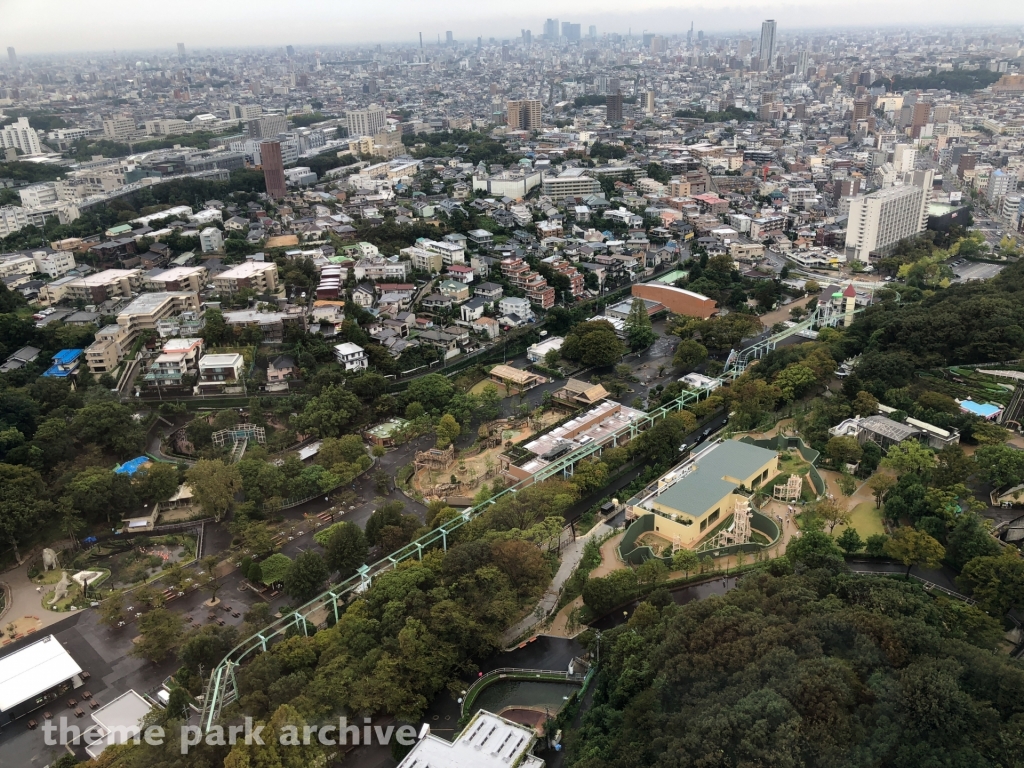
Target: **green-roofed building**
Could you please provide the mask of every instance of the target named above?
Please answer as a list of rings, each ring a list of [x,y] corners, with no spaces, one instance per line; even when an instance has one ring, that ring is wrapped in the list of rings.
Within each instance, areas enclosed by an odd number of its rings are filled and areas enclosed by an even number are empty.
[[[659,480],[657,493],[643,500],[632,510],[634,514],[653,513],[658,516],[654,530],[663,536],[677,541],[681,547],[692,548],[723,519],[733,513],[736,500],[745,496],[737,491],[741,486],[749,492],[773,478],[779,471],[777,452],[738,441],[727,440],[697,456],[693,462],[671,471]]]

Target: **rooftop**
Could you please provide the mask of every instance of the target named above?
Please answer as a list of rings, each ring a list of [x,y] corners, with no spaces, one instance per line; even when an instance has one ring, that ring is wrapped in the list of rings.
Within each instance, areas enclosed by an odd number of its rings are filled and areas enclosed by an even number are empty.
[[[415,744],[412,750],[399,764],[399,768],[511,768],[516,765],[522,768],[542,768],[544,761],[529,753],[537,737],[532,729],[481,710],[454,742],[449,742],[430,733]]]
[[[775,456],[777,452],[729,439],[721,443],[705,453],[693,463],[693,469],[662,491],[656,500],[659,505],[670,508],[684,515],[695,517],[703,514],[713,505],[733,492],[741,484],[734,478],[746,478]]]
[[[49,635],[0,659],[0,712],[6,712],[29,699],[44,692],[82,672],[81,668],[53,635]]]
[[[159,308],[168,300],[180,296],[196,296],[196,294],[189,292],[155,292],[141,294],[117,314],[119,316],[142,315],[150,314]]]

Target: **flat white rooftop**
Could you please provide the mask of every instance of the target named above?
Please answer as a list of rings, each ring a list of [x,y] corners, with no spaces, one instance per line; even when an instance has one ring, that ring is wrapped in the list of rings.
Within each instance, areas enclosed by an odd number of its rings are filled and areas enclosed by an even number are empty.
[[[482,710],[453,743],[431,734],[420,740],[400,764],[398,768],[510,768],[517,766],[524,768],[543,768],[545,762],[529,752],[536,738],[533,730],[490,713]]]
[[[91,757],[96,758],[107,746],[124,743],[140,732],[143,720],[152,708],[151,704],[135,691],[131,689],[95,711],[92,715],[93,720],[99,728],[101,739],[97,739],[85,749]]]
[[[218,279],[245,279],[272,269],[276,269],[276,265],[272,262],[265,262],[247,261],[215,276]]]
[[[81,668],[53,635],[49,635],[19,650],[0,658],[0,712],[7,712],[20,704],[33,698],[81,673]]]

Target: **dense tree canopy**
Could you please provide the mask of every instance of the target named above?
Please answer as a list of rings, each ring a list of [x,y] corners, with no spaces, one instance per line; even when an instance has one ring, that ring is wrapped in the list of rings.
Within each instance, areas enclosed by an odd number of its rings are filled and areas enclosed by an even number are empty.
[[[576,768],[623,768],[635,766],[891,766],[895,767],[1013,765],[1024,747],[1019,722],[1024,710],[1016,691],[1024,685],[1024,672],[1004,656],[994,656],[971,642],[986,645],[999,638],[998,625],[970,606],[930,597],[911,583],[830,575],[820,570],[790,576],[753,575],[726,596],[659,608],[647,602],[635,611],[627,624],[601,638],[602,670],[591,711],[584,717],[583,728],[569,739],[570,764]]]

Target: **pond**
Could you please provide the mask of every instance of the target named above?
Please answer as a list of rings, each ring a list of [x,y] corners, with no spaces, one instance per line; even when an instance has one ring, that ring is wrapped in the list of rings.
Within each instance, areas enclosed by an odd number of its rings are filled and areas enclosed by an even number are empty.
[[[579,683],[548,681],[527,681],[500,679],[488,686],[476,699],[473,705],[474,713],[481,709],[494,713],[499,713],[510,707],[523,708],[550,709],[550,713],[553,717],[562,707],[568,698],[580,688]]]

